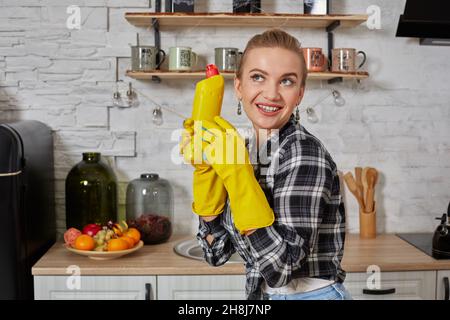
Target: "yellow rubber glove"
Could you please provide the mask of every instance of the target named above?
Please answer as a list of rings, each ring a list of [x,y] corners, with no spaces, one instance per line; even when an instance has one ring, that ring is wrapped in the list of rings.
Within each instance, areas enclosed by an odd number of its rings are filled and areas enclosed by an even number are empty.
[[[210,144],[202,152],[222,180],[228,193],[235,226],[242,233],[251,230],[266,227],[272,225],[274,221],[274,214],[272,209],[269,204],[263,191],[254,175],[253,167],[250,162],[248,153],[243,139],[232,125],[221,117],[218,116],[214,118],[215,123],[207,121],[202,121],[203,139]]]
[[[195,158],[194,143],[202,143],[201,139],[197,141],[193,138],[194,131],[193,126],[195,122],[191,119],[187,119],[183,124],[185,130],[184,130],[180,147],[180,153],[182,153],[185,161],[192,164],[195,169],[193,173],[193,196],[194,200],[192,204],[192,208],[193,212],[201,216],[212,216],[222,213],[226,202],[227,193],[223,183],[219,176],[215,172],[211,166],[202,161],[202,154],[199,152],[200,158]]]

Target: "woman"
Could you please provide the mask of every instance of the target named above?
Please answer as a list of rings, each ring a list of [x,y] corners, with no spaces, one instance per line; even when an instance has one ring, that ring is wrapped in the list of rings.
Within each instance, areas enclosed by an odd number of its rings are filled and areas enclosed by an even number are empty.
[[[298,40],[282,30],[272,29],[253,37],[248,43],[242,57],[234,82],[235,93],[247,116],[252,123],[255,133],[246,149],[243,141],[232,125],[220,117],[216,117],[214,123],[205,121],[198,125],[190,119],[184,122],[186,136],[182,150],[186,159],[194,165],[194,194],[193,211],[200,216],[199,236],[207,262],[214,266],[223,265],[236,250],[244,260],[246,268],[246,291],[248,299],[346,299],[350,297],[343,285],[345,274],[341,267],[345,233],[345,212],[340,193],[339,180],[335,163],[321,142],[300,125],[292,113],[302,100],[307,72]],[[264,164],[259,161],[252,166],[249,156],[256,147],[258,155],[270,153]],[[193,155],[199,152],[205,161],[195,161]],[[267,138],[260,138],[262,130],[268,132]],[[242,157],[237,151],[245,149]],[[205,152],[208,147],[216,152]],[[202,143],[195,143],[197,137]]]

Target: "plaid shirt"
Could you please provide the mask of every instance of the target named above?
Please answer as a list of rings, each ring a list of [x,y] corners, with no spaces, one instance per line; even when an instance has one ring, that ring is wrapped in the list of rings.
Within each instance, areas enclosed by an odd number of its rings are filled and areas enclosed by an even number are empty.
[[[340,184],[336,166],[330,155],[320,141],[299,124],[292,117],[277,135],[271,135],[258,154],[268,154],[268,161],[263,165],[257,162],[254,166],[256,177],[260,184],[275,215],[275,221],[272,226],[258,229],[249,236],[242,236],[234,226],[229,201],[218,218],[208,223],[200,219],[198,237],[204,252],[206,260],[210,265],[219,266],[227,262],[231,255],[237,251],[245,262],[246,272],[246,293],[248,299],[262,299],[261,286],[265,280],[267,285],[274,288],[287,285],[293,278],[308,277],[343,282],[346,274],[341,267],[345,234],[345,210],[340,193]],[[211,245],[205,239],[209,233],[215,238]],[[270,149],[273,145],[278,146],[271,155]],[[253,147],[251,143],[248,147],[251,152]],[[273,161],[276,156],[278,161]]]

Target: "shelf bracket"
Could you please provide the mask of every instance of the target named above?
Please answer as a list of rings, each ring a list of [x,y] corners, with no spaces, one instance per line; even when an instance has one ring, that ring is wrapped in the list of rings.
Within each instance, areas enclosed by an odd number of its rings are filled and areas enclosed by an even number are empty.
[[[340,26],[340,20],[336,20],[334,21],[326,27],[326,31],[329,32],[333,32],[336,28]]]
[[[152,24],[154,32],[154,36],[155,46],[159,52],[161,45],[159,24],[159,23],[158,19],[154,18],[152,18]],[[161,0],[155,0],[155,12],[161,12]],[[152,81],[159,83],[161,82],[161,78],[157,76],[152,76]],[[156,55],[156,65],[159,65],[160,61],[160,54]],[[159,67],[156,69],[160,69]]]
[[[328,43],[328,60],[331,64],[332,60],[332,50],[334,47],[334,35],[333,31],[341,25],[340,20],[336,20],[326,27],[326,28]],[[330,84],[343,81],[343,77],[334,77],[336,78],[329,79],[328,82]]]

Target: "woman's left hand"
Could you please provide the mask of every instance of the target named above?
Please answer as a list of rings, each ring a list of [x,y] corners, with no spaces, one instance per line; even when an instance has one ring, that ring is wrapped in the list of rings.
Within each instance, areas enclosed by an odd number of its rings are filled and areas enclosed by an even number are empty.
[[[182,153],[184,158],[187,163],[191,163],[195,169],[193,173],[193,196],[194,200],[192,204],[192,208],[193,212],[209,220],[223,212],[226,202],[227,193],[223,183],[211,166],[205,163],[201,158],[201,152],[199,158],[201,159],[195,159],[194,147],[194,131],[193,127],[194,123],[193,119],[188,119],[183,123],[184,129],[183,135],[180,147],[180,153]]]
[[[254,175],[253,168],[250,162],[248,152],[245,146],[245,142],[234,127],[229,122],[218,116],[214,118],[214,123],[209,121],[202,121],[201,133],[197,127],[195,134],[203,134],[201,139],[209,145],[202,150],[204,155],[213,168],[217,175],[222,179],[229,196],[232,214],[236,228],[242,233],[254,229],[262,228],[272,225],[274,221],[274,214],[268,202],[264,193]]]

